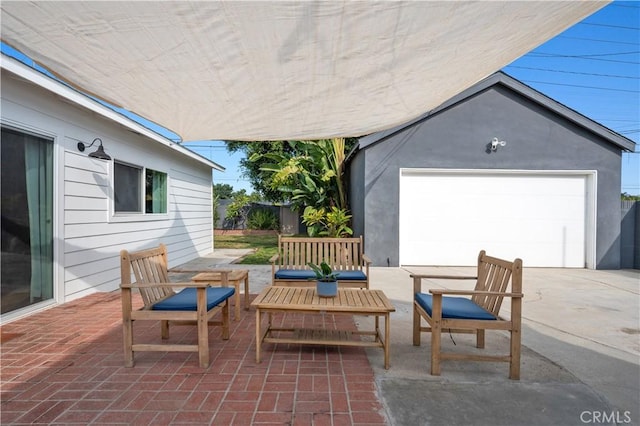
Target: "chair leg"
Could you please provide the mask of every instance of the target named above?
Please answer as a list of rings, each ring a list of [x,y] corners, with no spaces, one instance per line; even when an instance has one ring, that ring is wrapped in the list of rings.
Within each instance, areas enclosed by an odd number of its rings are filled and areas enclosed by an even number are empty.
[[[511,305],[511,311],[512,329],[510,332],[511,341],[510,350],[510,369],[509,378],[515,380],[519,380],[520,376],[521,339],[521,322],[522,302],[522,298],[513,298]]]
[[[441,371],[440,366],[441,338],[441,323],[438,321],[433,321],[431,328],[431,375],[439,376]]]
[[[222,336],[224,340],[228,340],[230,335],[230,326],[229,328],[230,318],[229,299],[227,299],[224,303],[222,309]]]
[[[431,327],[431,375],[440,375],[440,363],[441,343],[442,321],[442,295],[434,294],[433,299],[432,314],[430,323]]]
[[[134,367],[134,356],[132,348],[133,342],[133,323],[131,319],[123,320],[123,327],[124,349],[124,361],[125,367]]]
[[[206,306],[207,299],[206,298],[206,290],[203,288],[197,288],[197,323],[198,345],[198,354],[200,367],[207,368],[209,364],[208,326],[208,318]]]
[[[485,330],[483,329],[478,329],[476,332],[476,338],[477,342],[476,347],[481,349],[485,347]]]
[[[421,342],[420,328],[421,324],[421,316],[416,307],[415,303],[414,301],[413,318],[413,345],[416,346],[420,346]]]
[[[510,332],[511,336],[510,337],[511,342],[510,346],[510,365],[509,378],[513,380],[520,380],[520,367],[521,345],[521,334],[519,329],[515,329]]]
[[[123,288],[121,295],[123,319],[123,331],[124,363],[125,367],[133,367],[134,363],[134,356],[132,348],[133,344],[133,321],[131,317],[132,306],[131,295],[131,288]]]

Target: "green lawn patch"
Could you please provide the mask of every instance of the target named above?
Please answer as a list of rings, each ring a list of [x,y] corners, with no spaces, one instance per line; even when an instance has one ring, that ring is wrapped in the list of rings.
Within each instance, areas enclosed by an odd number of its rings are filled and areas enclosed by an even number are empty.
[[[250,264],[255,265],[270,264],[269,259],[277,253],[277,235],[216,235],[214,240],[216,248],[223,248],[242,249],[249,248],[256,249],[255,253],[250,254],[244,257],[239,263],[242,264]]]

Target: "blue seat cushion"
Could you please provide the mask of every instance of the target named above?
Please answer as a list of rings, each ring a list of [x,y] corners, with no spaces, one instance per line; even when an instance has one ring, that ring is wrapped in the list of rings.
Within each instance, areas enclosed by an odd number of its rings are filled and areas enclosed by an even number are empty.
[[[315,274],[312,270],[301,270],[283,269],[279,269],[275,274],[276,279],[304,280],[317,278]],[[350,270],[346,271],[336,271],[338,272],[337,276],[338,280],[366,280],[367,278],[365,274],[361,271],[355,270]]]
[[[442,305],[442,318],[457,319],[469,319],[492,320],[496,319],[491,313],[473,302],[469,298],[457,297],[443,296]],[[432,316],[433,299],[431,294],[415,293],[415,301],[427,312],[429,316]]]
[[[194,287],[189,287],[183,289],[174,295],[153,305],[151,310],[178,311],[197,311],[196,297],[197,289]],[[207,295],[207,310],[211,309],[217,305],[223,302],[235,293],[235,288],[231,287],[209,287],[206,289]]]

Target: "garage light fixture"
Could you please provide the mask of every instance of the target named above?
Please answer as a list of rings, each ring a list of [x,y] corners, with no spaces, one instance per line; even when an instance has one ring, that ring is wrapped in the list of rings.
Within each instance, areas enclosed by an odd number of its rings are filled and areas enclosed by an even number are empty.
[[[496,137],[494,137],[491,142],[490,144],[490,148],[492,151],[496,151],[500,145],[501,148],[502,147],[506,146],[506,141],[501,141]]]
[[[98,146],[96,151],[88,155],[89,157],[106,160],[111,160],[111,157],[104,152],[102,140],[99,138],[95,138],[90,145],[86,147],[91,147],[97,142],[99,142],[99,146]],[[82,142],[78,142],[77,147],[80,152],[84,152],[85,148],[85,144]]]

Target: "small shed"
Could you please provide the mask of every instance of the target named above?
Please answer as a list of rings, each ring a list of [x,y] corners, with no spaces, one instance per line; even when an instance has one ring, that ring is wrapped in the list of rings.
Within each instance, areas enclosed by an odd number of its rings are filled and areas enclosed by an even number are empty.
[[[347,160],[354,234],[364,234],[366,252],[378,266],[445,265],[474,265],[479,249],[504,258],[521,257],[529,267],[569,267],[599,269],[619,269],[621,264],[620,209],[621,157],[623,151],[633,151],[635,143],[505,74],[499,71],[434,109],[406,124],[361,138]]]

